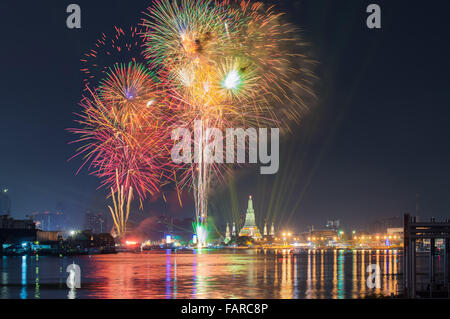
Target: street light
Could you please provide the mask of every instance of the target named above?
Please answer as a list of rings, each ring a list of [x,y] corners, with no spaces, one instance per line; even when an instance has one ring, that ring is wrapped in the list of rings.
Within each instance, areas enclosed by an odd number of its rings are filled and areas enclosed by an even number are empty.
[[[284,246],[287,246],[288,245],[287,241],[287,237],[291,237],[293,235],[289,232],[285,232],[281,235],[283,235]]]

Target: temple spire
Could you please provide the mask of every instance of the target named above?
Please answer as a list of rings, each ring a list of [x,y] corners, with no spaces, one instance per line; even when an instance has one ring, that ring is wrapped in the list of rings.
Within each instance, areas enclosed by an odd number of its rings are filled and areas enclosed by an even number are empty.
[[[239,234],[239,236],[248,236],[254,238],[258,238],[258,239],[262,237],[257,226],[256,227],[255,217],[255,213],[253,208],[253,204],[252,197],[250,194],[248,202],[248,206],[246,214],[244,226],[241,230]]]
[[[253,206],[252,197],[250,194],[248,203],[248,207],[247,211],[249,210],[253,210]]]
[[[229,242],[231,239],[230,230],[229,223],[227,223],[226,228],[225,242]]]

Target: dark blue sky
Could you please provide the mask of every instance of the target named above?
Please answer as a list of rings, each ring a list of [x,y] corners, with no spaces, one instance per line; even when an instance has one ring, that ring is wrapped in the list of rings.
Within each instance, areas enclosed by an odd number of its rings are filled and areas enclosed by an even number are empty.
[[[304,0],[279,2],[280,8],[288,12],[288,19],[304,30],[304,36],[311,44],[311,54],[319,61],[317,91],[319,102],[296,130],[283,144],[279,176],[261,177],[252,172],[239,174],[234,186],[216,192],[211,213],[228,218],[231,214],[228,208],[230,191],[237,196],[239,213],[244,211],[248,194],[254,194],[256,215],[265,216],[270,207],[277,207],[276,222],[292,222],[301,228],[312,223],[320,226],[330,217],[340,218],[347,226],[360,225],[368,221],[415,211],[416,194],[420,194],[420,216],[450,217],[450,79],[450,42],[448,37],[450,4],[447,0],[419,1]],[[76,149],[67,143],[74,138],[64,129],[72,127],[82,90],[81,55],[90,49],[102,32],[111,32],[114,25],[127,27],[136,22],[151,1],[21,1],[3,0],[0,5],[0,19],[2,75],[0,79],[0,184],[9,186],[13,216],[21,217],[36,211],[52,211],[61,206],[76,224],[85,210],[106,211],[105,190],[96,190],[100,182],[85,170],[75,177],[80,160],[67,161]],[[192,206],[188,200],[182,209],[158,200],[154,203],[146,203],[144,212],[135,213],[137,219],[164,212],[184,217],[193,216]],[[371,2],[382,6],[382,30],[369,30],[365,25],[365,8]],[[77,2],[82,7],[82,30],[66,29],[66,5]]]

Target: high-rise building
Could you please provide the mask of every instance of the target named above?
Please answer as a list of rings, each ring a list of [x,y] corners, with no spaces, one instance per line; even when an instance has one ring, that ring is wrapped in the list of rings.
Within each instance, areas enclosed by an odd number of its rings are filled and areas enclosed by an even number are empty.
[[[66,230],[66,219],[65,215],[62,211],[58,211],[53,213],[51,212],[46,212],[42,213],[36,212],[32,214],[33,219],[35,222],[38,229],[45,231],[62,231]]]
[[[105,218],[103,217],[102,213],[97,213],[97,214],[90,212],[92,211],[87,211],[85,214],[85,218],[84,229],[92,231],[94,233],[99,234],[109,232],[109,229],[106,228]]]
[[[248,206],[246,214],[244,226],[241,230],[239,234],[239,236],[246,236],[251,237],[255,239],[259,239],[262,238],[262,237],[258,228],[256,225],[255,219],[255,215],[253,207],[252,196],[249,196]]]
[[[340,228],[340,220],[328,220],[326,226],[328,228],[332,229],[336,229]]]
[[[10,215],[11,211],[11,201],[8,195],[8,188],[4,187],[6,188],[1,189],[0,194],[0,215]]]
[[[14,219],[10,216],[2,215],[4,216],[0,216],[0,229],[29,229],[33,230],[36,229],[34,221],[32,219],[28,219],[20,220]]]

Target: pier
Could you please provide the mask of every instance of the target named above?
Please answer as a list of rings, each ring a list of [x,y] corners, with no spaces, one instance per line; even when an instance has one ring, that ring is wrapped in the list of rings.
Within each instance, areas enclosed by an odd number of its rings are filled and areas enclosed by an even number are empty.
[[[412,217],[408,214],[404,214],[404,270],[403,275],[404,279],[404,295],[408,298],[415,298],[418,296],[417,285],[417,245],[418,241],[429,241],[430,247],[428,257],[428,263],[429,267],[428,276],[428,287],[426,293],[431,297],[450,297],[450,258],[450,222],[448,219],[442,222],[438,222],[433,218],[429,221],[418,221],[416,217]],[[437,283],[435,269],[436,240],[442,240],[444,245],[443,254],[443,277],[441,281]],[[420,291],[423,297],[424,291]]]

